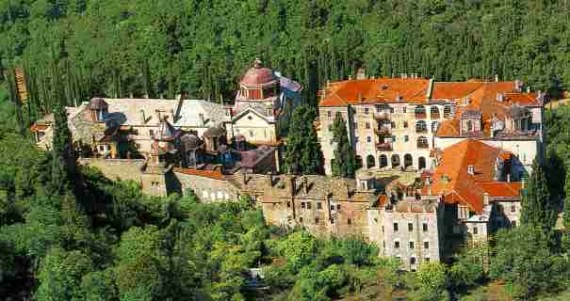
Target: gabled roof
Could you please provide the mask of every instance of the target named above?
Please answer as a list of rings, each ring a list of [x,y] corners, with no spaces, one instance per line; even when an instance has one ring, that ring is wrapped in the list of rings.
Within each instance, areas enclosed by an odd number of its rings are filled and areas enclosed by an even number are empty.
[[[426,103],[428,99],[427,95],[431,80],[418,78],[382,78],[374,79],[349,80],[331,83],[323,89],[324,98],[320,101],[320,106],[342,106],[360,104],[368,104],[398,102],[399,101],[411,103]]]
[[[178,117],[174,124],[176,127],[210,127],[218,125],[229,120],[229,117],[226,117],[226,113],[224,105],[217,103],[204,100],[194,99],[183,99],[178,110]],[[202,121],[203,117],[204,124]]]
[[[121,125],[140,126],[146,125],[151,126],[158,126],[161,120],[159,120],[157,111],[160,111],[162,116],[166,115],[170,116],[170,120],[172,120],[172,112],[176,112],[179,101],[172,99],[116,99],[106,98],[105,101],[108,105],[108,113],[106,119],[112,118],[116,118]],[[143,120],[143,114],[146,121]]]
[[[484,193],[489,193],[489,197],[502,198],[516,198],[521,187],[520,183],[494,181],[496,160],[502,160],[507,152],[476,140],[467,139],[443,150],[440,163],[437,167],[432,178],[431,187],[423,189],[423,194],[430,195],[442,195],[445,202],[449,204],[459,203],[467,206],[473,211],[477,213],[481,213],[484,207],[483,200]],[[470,175],[467,171],[470,164],[474,169],[474,174]]]
[[[452,137],[459,136],[459,124],[458,119],[464,111],[477,111],[481,112],[483,125],[482,129],[485,136],[490,136],[490,120],[494,117],[504,120],[510,107],[518,105],[531,107],[543,105],[537,99],[537,93],[523,93],[517,91],[517,81],[495,82],[481,82],[471,81],[460,83],[435,83],[432,96],[432,99],[441,99],[445,98],[453,100],[457,103],[456,112],[454,119],[444,121],[436,132],[436,136],[441,137]],[[502,102],[497,99],[498,95],[502,95]]]

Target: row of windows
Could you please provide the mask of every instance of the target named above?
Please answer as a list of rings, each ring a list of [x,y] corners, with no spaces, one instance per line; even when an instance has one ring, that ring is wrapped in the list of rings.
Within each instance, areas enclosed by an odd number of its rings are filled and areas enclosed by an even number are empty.
[[[410,240],[408,245],[410,250],[414,250],[415,248],[415,242]],[[423,244],[423,248],[427,250],[428,248],[429,250],[429,243],[428,241],[424,241]],[[399,249],[400,247],[400,242],[398,241],[394,241],[394,247],[395,249]],[[383,246],[385,249],[385,242],[383,242]]]
[[[410,257],[409,261],[410,265],[415,265],[417,262],[416,257]],[[424,257],[424,261],[425,263],[429,263],[430,261],[430,257],[426,257],[428,256]],[[401,259],[402,260],[400,256],[396,256],[396,260],[397,258],[401,263]],[[415,271],[415,269],[412,269],[412,271]]]
[[[440,110],[437,106],[432,106],[429,111],[431,117],[436,118],[440,118]],[[420,115],[426,113],[426,109],[423,105],[419,105],[414,108],[414,113]],[[444,112],[443,117],[448,118],[451,113],[451,107],[446,105],[443,110]],[[376,106],[376,112],[379,113],[387,109],[384,107]],[[362,110],[365,115],[370,114],[370,108],[366,107]],[[407,107],[403,107],[397,112],[407,113]],[[333,117],[332,111],[327,111],[327,116],[329,119]],[[389,107],[390,113],[395,113],[395,109],[393,107]]]
[[[320,218],[316,217],[314,219],[314,223],[317,224],[319,224],[320,220]],[[352,224],[352,222],[351,218],[348,218],[347,220],[347,224],[350,225]],[[333,218],[331,218],[330,221],[331,224],[333,224],[335,223],[335,219]],[[303,223],[303,217],[299,217],[299,222],[302,223]]]
[[[408,224],[408,231],[411,232],[414,230],[414,224],[410,222]],[[428,230],[428,225],[427,223],[423,223],[422,226],[422,230],[423,232],[427,232]],[[399,230],[399,224],[397,223],[393,223],[393,226],[394,232],[398,232]],[[384,228],[382,225],[382,232],[384,232]]]
[[[308,202],[301,202],[300,205],[302,209],[312,209],[312,203],[307,201]],[[337,212],[341,210],[341,205],[339,204],[334,205],[334,204],[330,206],[330,210],[333,211],[334,211],[336,207]],[[322,204],[321,202],[317,202],[317,209],[320,210],[322,209]],[[288,207],[290,207],[290,203],[288,201],[287,206]]]

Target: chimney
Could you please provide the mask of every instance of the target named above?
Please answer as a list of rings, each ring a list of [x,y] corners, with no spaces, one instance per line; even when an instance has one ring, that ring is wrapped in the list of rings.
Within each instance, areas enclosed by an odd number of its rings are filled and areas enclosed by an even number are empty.
[[[366,74],[365,69],[364,67],[360,67],[357,71],[356,79],[359,80],[367,79],[366,78]]]
[[[497,93],[496,96],[496,101],[501,102],[505,101],[504,100],[504,94],[500,93]]]
[[[489,198],[489,193],[485,192],[483,195],[483,201],[484,205],[489,205],[490,197]]]
[[[303,176],[303,181],[304,185],[305,193],[306,194],[308,195],[309,191],[309,185],[308,178],[306,175],[304,178]]]
[[[474,175],[474,166],[471,164],[469,164],[467,168],[467,173],[472,176]]]
[[[146,124],[146,118],[144,110],[141,109],[140,111],[141,115],[142,123],[145,124]]]

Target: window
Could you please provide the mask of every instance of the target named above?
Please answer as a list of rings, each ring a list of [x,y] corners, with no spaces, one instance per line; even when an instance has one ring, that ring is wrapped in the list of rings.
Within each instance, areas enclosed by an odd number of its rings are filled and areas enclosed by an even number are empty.
[[[349,217],[347,220],[347,224],[350,225],[351,225],[351,220]]]
[[[353,124],[354,129],[358,129],[358,124],[359,123],[355,122]]]
[[[304,209],[305,209],[305,202],[301,202],[301,208]]]
[[[396,142],[396,137],[394,134],[391,138],[392,142]]]
[[[426,241],[424,243],[424,249],[429,249],[429,243],[430,242]]]
[[[359,141],[359,137],[357,136],[356,135],[354,141],[355,139],[355,143],[358,143]]]
[[[474,226],[473,230],[473,234],[476,235],[478,234],[478,230],[477,226]]]
[[[395,249],[399,249],[400,247],[400,242],[399,241],[395,241],[394,243],[394,247]]]
[[[427,223],[423,223],[422,227],[423,225],[423,232],[427,232],[428,230],[428,224]]]
[[[329,124],[328,127],[328,131],[331,132],[332,132],[332,124]]]
[[[339,204],[338,205],[337,203],[336,208],[339,212],[341,208],[341,205]]]
[[[319,218],[318,217],[314,219],[315,224],[318,224],[319,222]]]
[[[152,130],[149,130],[149,136],[153,137],[154,135],[154,130],[150,129]]]
[[[517,206],[513,205],[511,207],[511,212],[514,212],[512,213],[516,212],[516,207]]]
[[[322,203],[321,202],[317,202],[317,209],[320,210],[322,209]]]
[[[404,121],[403,123],[403,127],[406,128],[408,128],[408,121]]]
[[[394,232],[398,232],[398,223],[394,223],[393,225],[394,229]]]
[[[371,136],[367,136],[367,142],[370,143],[371,141]]]
[[[404,141],[407,142],[409,141],[409,136],[407,135],[404,136]]]
[[[364,112],[365,114],[369,114],[369,108],[364,108]]]
[[[307,209],[311,209],[311,207],[312,207],[310,202],[308,202],[306,203]]]
[[[289,202],[287,202],[287,208],[290,208],[291,207],[291,203]]]
[[[403,107],[402,109],[402,113],[406,113],[407,111],[407,107]]]
[[[370,123],[368,122],[365,123],[365,128],[368,129],[370,129]]]
[[[303,222],[303,218],[301,217],[299,217],[299,222],[302,223]]]
[[[410,257],[410,263],[411,265],[415,265],[416,263],[416,258],[414,257]]]
[[[384,233],[384,226],[381,227],[382,233]]]
[[[408,228],[409,232],[412,232],[413,230],[413,223],[408,223]]]
[[[384,240],[382,243],[383,249],[387,248],[386,247],[386,243]]]
[[[327,111],[327,115],[328,119],[331,119],[332,117],[332,112],[331,111]]]
[[[390,124],[392,129],[395,129],[396,127],[396,123],[392,121]]]
[[[425,257],[424,260],[427,264],[428,263],[430,262],[430,258],[429,257]]]
[[[254,133],[251,129],[249,132],[249,135],[252,139],[254,137]]]
[[[335,223],[334,217],[333,219],[331,216],[330,221],[330,223],[333,224]]]
[[[331,205],[330,208],[330,210],[334,211],[335,210],[335,206],[333,205]]]
[[[415,245],[413,241],[410,241],[409,243],[409,247],[410,249],[414,249]]]

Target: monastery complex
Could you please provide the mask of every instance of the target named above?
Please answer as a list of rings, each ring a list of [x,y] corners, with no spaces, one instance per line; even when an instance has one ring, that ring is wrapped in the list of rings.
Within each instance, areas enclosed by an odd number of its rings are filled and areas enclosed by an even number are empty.
[[[531,91],[520,81],[491,81],[441,82],[416,77],[384,78],[367,78],[362,70],[355,79],[327,83],[319,93],[318,119],[314,122],[323,154],[325,175],[300,176],[287,174],[280,165],[287,145],[286,134],[292,110],[302,102],[301,85],[264,66],[257,60],[242,77],[232,105],[179,96],[175,99],[125,99],[93,98],[77,107],[67,107],[69,125],[80,164],[99,168],[109,178],[131,180],[139,183],[145,193],[158,196],[193,191],[202,202],[233,201],[248,195],[261,208],[267,222],[286,227],[303,227],[315,235],[360,236],[377,245],[381,255],[400,258],[403,270],[416,270],[422,262],[446,260],[465,244],[485,243],[493,232],[505,227],[516,227],[519,221],[521,197],[533,160],[542,160],[544,153],[543,107],[545,94]],[[359,167],[355,179],[333,177],[331,173],[336,145],[333,141],[332,125],[338,111],[342,114]],[[47,115],[32,126],[38,146],[49,149],[53,133],[53,116]]]

